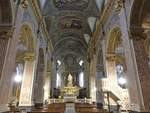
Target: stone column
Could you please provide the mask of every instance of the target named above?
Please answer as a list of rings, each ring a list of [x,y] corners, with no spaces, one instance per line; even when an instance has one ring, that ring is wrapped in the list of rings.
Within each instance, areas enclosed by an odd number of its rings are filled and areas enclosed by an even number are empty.
[[[89,62],[85,62],[85,66],[84,64],[85,68],[84,73],[84,87],[86,88],[87,92],[87,96],[88,98],[90,94],[89,93],[89,80],[90,72],[89,68],[90,70],[89,66]]]
[[[90,84],[90,96],[93,102],[94,100],[96,103],[96,58],[95,57],[97,56],[93,56],[92,61],[91,59],[90,70],[89,82]]]
[[[51,73],[51,63],[50,65],[51,62],[49,60],[49,53],[47,53],[45,57],[45,63],[46,61],[45,65],[44,78],[44,85],[43,83],[44,87],[43,85],[44,91],[44,103],[46,99],[47,100],[48,100],[50,95],[50,84],[51,86],[50,82],[51,83],[50,79]]]
[[[12,38],[9,39],[9,42],[7,52],[5,58],[5,62],[3,66],[3,70],[1,76],[0,88],[0,92],[3,92],[1,93],[0,94],[0,106],[3,105],[9,104],[8,103],[11,96],[12,88],[13,76],[13,72],[15,67],[15,63],[17,48],[18,42],[18,38],[20,34],[20,30],[22,22],[22,18],[23,14],[21,9],[19,9],[17,15],[17,20],[16,18],[17,23],[14,30],[12,37]]]
[[[124,49],[125,55],[125,59],[127,67],[127,73],[126,71],[127,81],[127,88],[129,89],[130,101],[131,110],[135,110],[139,111],[143,106],[141,94],[140,90],[141,90],[139,82],[139,78],[136,71],[137,71],[136,68],[135,60],[134,56],[134,52],[131,41],[129,38],[129,36],[127,22],[126,18],[125,13],[124,11],[121,11],[120,15],[119,13],[120,21],[121,30],[122,38],[122,42]],[[124,10],[123,8],[122,10]]]
[[[1,50],[0,55],[0,78],[1,80],[1,76],[4,63],[6,53],[7,49],[8,41],[9,40],[6,36],[5,40],[4,38],[1,38],[2,36],[0,32],[0,52]]]
[[[43,103],[44,97],[44,67],[46,66],[42,65],[37,65],[40,67],[37,67],[37,71],[36,75],[35,79],[36,77],[35,84],[34,95],[34,99],[36,103]]]
[[[8,77],[3,75],[4,71],[4,70],[7,58],[8,50],[12,36],[12,35],[9,34],[12,33],[11,30],[12,29],[11,26],[7,26],[7,25],[5,26],[0,26],[0,112],[3,112],[8,110],[8,107],[6,105],[8,102],[8,97],[10,96],[8,96],[10,89],[8,89],[10,84],[12,83],[10,81],[11,79],[12,78],[4,79]]]
[[[97,102],[100,103],[104,103],[103,93],[102,88],[102,77],[103,79],[102,75],[104,71],[102,67],[102,64],[97,64],[96,69],[97,70],[96,75],[97,76],[96,81],[97,93],[96,94]],[[100,75],[101,78],[99,78]]]
[[[25,61],[25,66],[24,70],[22,83],[20,96],[19,105],[19,106],[23,107],[21,106],[29,107],[33,105],[32,100],[33,85],[34,77],[35,61],[33,59],[33,53],[29,53],[28,55],[27,53],[27,59],[29,59]]]
[[[51,81],[51,96],[53,97],[54,92],[54,88],[56,88],[56,64],[55,66],[54,61],[52,61],[52,70],[51,74],[52,72]]]
[[[51,81],[51,72],[48,72],[47,70],[45,79],[44,92],[44,100],[48,100],[50,95]]]
[[[0,52],[1,50],[0,55],[0,79],[1,81],[1,76],[3,69],[3,67],[5,63],[4,60],[5,62],[5,58],[8,47],[9,41],[10,43],[10,38],[12,38],[13,28],[11,25],[2,25],[4,26],[0,26]]]
[[[142,40],[133,40],[134,49],[135,53],[136,61],[138,72],[138,77],[139,75],[141,89],[144,103],[144,111],[146,112],[150,111],[150,69],[148,61],[148,54],[147,56],[146,51],[144,43],[144,39],[140,39]]]

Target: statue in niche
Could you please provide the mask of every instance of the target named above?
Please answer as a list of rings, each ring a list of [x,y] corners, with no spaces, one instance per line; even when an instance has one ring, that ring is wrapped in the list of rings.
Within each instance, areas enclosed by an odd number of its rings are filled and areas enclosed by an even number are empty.
[[[73,87],[73,78],[71,74],[68,75],[67,83],[67,87]]]

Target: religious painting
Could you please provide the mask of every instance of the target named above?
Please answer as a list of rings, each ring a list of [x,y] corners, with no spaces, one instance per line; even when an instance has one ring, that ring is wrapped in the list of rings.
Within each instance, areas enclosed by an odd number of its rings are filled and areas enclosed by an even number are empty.
[[[54,5],[59,9],[68,10],[82,10],[87,8],[89,3],[89,0],[53,0]]]
[[[65,19],[60,21],[59,25],[61,29],[81,29],[82,27],[82,21],[80,19],[74,18],[68,18],[70,19]]]

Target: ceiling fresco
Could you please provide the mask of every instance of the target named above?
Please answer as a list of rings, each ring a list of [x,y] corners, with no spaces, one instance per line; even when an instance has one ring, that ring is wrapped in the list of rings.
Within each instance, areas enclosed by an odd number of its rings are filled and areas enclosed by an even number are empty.
[[[89,3],[89,0],[53,0],[53,2],[56,8],[60,9],[58,10],[63,10],[61,9],[66,10],[83,10],[87,8]]]
[[[86,59],[87,55],[86,55],[88,44],[88,40],[85,39],[85,34],[89,36],[89,39],[92,35],[92,32],[89,25],[88,19],[89,17],[93,17],[98,18],[98,14],[99,15],[97,6],[95,0],[47,0],[45,3],[43,10],[43,15],[45,15],[45,19],[47,27],[54,49],[53,55],[52,55],[54,60],[58,60],[58,59],[62,61],[66,64],[66,67],[70,66],[69,71],[71,67],[73,71],[74,69],[71,63],[72,61],[74,66],[79,66],[78,63],[77,59],[81,59],[82,58]]]
[[[77,18],[73,18],[69,17],[71,18],[61,19],[60,18],[59,25],[61,29],[74,29],[81,30],[83,26],[81,25],[83,24],[81,20]]]

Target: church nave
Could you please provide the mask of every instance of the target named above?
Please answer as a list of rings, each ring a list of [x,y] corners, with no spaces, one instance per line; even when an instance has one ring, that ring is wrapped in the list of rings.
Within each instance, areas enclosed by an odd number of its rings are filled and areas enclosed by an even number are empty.
[[[0,0],[0,113],[83,113],[145,113],[150,112],[150,29],[150,0]]]

